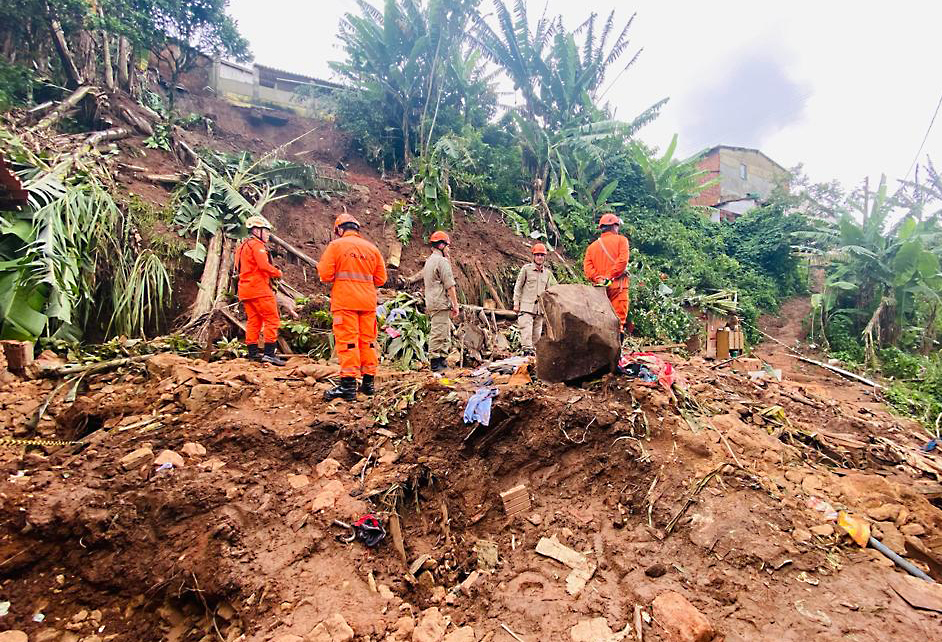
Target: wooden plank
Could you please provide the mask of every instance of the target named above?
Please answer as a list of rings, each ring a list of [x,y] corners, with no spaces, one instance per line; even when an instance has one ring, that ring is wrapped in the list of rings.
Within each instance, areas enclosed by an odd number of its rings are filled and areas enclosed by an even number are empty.
[[[407,564],[407,557],[404,545],[404,541],[402,533],[400,519],[398,514],[394,513],[390,516],[389,525],[389,529],[393,540],[393,544],[403,564]]]
[[[541,555],[554,559],[573,569],[586,567],[588,563],[587,558],[582,554],[561,544],[555,537],[549,538],[544,537],[539,540],[536,548],[536,552]]]

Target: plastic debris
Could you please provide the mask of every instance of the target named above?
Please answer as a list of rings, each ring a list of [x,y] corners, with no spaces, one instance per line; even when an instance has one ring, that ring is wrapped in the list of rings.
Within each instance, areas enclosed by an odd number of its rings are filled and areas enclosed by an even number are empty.
[[[807,507],[822,513],[825,519],[829,521],[835,521],[838,517],[838,513],[830,503],[818,497],[811,496],[806,501],[806,505]]]
[[[9,613],[9,611],[11,604],[9,601],[0,601],[0,617],[5,616]]]

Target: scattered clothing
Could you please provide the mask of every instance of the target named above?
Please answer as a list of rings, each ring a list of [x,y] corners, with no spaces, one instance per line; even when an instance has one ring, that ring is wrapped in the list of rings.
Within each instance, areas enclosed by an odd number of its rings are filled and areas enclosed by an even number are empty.
[[[661,385],[669,394],[673,395],[672,387],[678,378],[672,364],[665,361],[652,352],[645,353],[630,353],[622,356],[618,364],[619,373],[633,374],[643,383],[650,385]]]
[[[468,401],[464,413],[464,422],[467,424],[477,421],[484,426],[489,426],[493,398],[498,394],[498,388],[479,388],[471,397]]]
[[[942,438],[934,438],[927,443],[922,449],[926,452],[931,452],[938,448],[942,448]]]
[[[378,518],[372,514],[367,514],[355,522],[352,526],[356,539],[360,541],[369,548],[374,548],[385,538],[386,532]]]

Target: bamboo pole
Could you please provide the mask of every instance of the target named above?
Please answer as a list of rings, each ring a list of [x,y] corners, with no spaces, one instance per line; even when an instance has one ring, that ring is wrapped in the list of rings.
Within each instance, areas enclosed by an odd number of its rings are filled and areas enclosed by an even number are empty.
[[[876,388],[881,390],[885,388],[883,385],[844,369],[807,358],[808,357],[798,356],[799,361],[812,364],[839,374],[845,377],[859,382],[865,385]]]
[[[278,245],[300,260],[316,268],[318,263],[313,258],[294,247],[279,237],[272,233],[269,238]]]

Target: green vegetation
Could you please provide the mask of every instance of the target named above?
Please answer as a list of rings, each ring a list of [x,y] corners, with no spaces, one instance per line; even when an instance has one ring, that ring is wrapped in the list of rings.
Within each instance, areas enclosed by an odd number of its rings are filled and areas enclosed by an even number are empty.
[[[136,219],[126,214],[110,194],[111,190],[104,182],[108,176],[69,171],[68,160],[53,164],[55,159],[33,153],[16,138],[0,129],[0,144],[30,196],[30,205],[24,211],[3,213],[0,217],[0,337],[33,340],[41,336],[78,340],[94,321],[104,322],[107,333],[126,333],[141,337],[158,323],[171,295],[170,278],[164,263],[154,252],[140,247]]]

